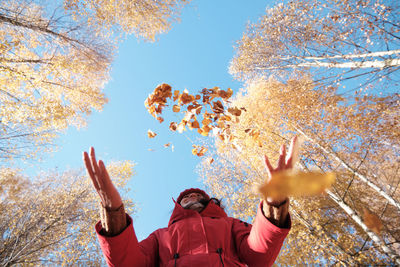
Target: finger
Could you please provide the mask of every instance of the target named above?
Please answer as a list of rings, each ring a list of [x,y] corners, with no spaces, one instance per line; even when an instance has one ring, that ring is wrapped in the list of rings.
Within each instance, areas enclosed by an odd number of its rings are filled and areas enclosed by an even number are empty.
[[[95,151],[93,147],[91,147],[90,150],[90,156],[91,162],[93,169],[95,175],[99,175],[101,174],[97,163],[96,160]]]
[[[298,140],[297,136],[294,136],[291,141],[291,143],[289,149],[288,157],[286,161],[286,165],[290,168],[292,168],[294,164],[297,160],[298,156]]]
[[[89,175],[89,176],[93,176],[94,174],[90,160],[87,152],[85,152],[87,151],[83,152],[83,160],[87,171]]]
[[[271,176],[271,172],[272,173],[274,169],[269,160],[267,156],[265,155],[264,154],[264,159],[266,167],[267,167],[266,169],[268,173],[269,176]]]
[[[278,161],[278,169],[282,170],[285,166],[286,153],[286,149],[284,143],[281,147],[280,151],[280,155]]]
[[[89,157],[88,153],[87,152],[83,152],[83,158],[87,172],[89,175],[90,179],[91,179],[94,186],[97,191],[99,189],[99,185],[97,179],[95,177],[92,167]]]
[[[103,182],[108,185],[111,184],[112,184],[112,182],[109,175],[104,163],[102,160],[99,160],[99,165],[102,177],[103,177]]]

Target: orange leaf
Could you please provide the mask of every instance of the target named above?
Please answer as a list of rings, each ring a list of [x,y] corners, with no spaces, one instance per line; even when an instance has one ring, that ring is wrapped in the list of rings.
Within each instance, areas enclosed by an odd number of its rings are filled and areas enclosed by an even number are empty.
[[[194,121],[191,123],[191,127],[194,128],[199,128],[200,126],[199,127],[199,123],[196,119],[196,121]]]
[[[205,118],[204,120],[203,118],[202,124],[206,126],[207,125],[208,125],[213,122],[209,119],[207,118]]]
[[[165,120],[161,117],[157,117],[157,120],[161,123]]]
[[[172,109],[174,113],[175,112],[179,112],[180,110],[180,106],[178,105],[174,105]]]
[[[377,234],[380,234],[383,228],[383,224],[380,218],[375,214],[366,208],[364,206],[364,222],[367,227]]]
[[[192,154],[200,157],[203,156],[204,156],[204,155],[208,149],[208,148],[201,146],[193,145],[194,148],[192,150]]]
[[[176,101],[179,97],[179,92],[180,94],[179,90],[175,90],[174,92],[173,101]]]
[[[315,171],[308,172],[304,172],[291,170],[281,171],[282,172],[273,173],[271,178],[258,188],[260,192],[265,197],[281,198],[289,196],[299,197],[302,196],[311,196],[318,195],[324,192],[324,190],[328,188],[332,185],[335,180],[335,174],[331,172],[329,173],[323,173]]]
[[[152,131],[149,129],[147,133],[148,137],[150,138],[154,138],[157,134]]]

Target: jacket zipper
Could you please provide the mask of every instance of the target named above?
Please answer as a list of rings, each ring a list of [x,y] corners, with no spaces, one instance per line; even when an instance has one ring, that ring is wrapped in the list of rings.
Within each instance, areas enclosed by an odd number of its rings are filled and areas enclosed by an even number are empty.
[[[222,264],[223,267],[224,267],[224,263],[222,257],[222,250],[223,252],[222,248],[218,248],[217,251],[218,255],[219,253],[220,260]]]
[[[180,254],[176,253],[174,255],[175,262],[174,263],[174,267],[176,267],[177,261],[178,257],[179,259],[179,255]]]

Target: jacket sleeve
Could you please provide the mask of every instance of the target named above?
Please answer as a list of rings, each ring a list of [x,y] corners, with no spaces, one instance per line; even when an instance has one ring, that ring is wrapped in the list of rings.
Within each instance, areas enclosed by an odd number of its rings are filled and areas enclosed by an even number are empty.
[[[138,242],[133,226],[131,217],[127,215],[127,227],[123,232],[116,236],[109,237],[102,234],[102,227],[101,222],[98,222],[95,227],[99,242],[108,266],[130,266],[139,267],[156,266],[158,263],[158,241],[155,232],[154,232],[147,238],[140,242]]]
[[[280,228],[271,223],[263,214],[262,209],[262,200],[258,207],[257,214],[253,226],[247,224],[235,219],[233,225],[233,233],[240,260],[251,267],[259,267],[272,266],[279,253],[283,243],[291,227],[290,216],[288,216],[287,228]]]

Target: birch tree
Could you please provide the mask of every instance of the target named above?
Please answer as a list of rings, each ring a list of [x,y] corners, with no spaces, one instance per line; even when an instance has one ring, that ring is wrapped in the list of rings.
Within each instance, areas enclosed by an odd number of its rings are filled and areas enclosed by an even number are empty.
[[[3,168],[0,173],[0,206],[2,210],[0,217],[0,262],[1,266],[21,265],[26,266],[47,266],[51,265],[64,266],[74,266],[78,265],[93,266],[104,266],[103,256],[94,233],[94,226],[99,220],[99,208],[98,197],[92,187],[90,179],[81,171],[72,170],[64,173],[45,173],[41,174],[33,180],[26,177],[16,170]],[[126,184],[133,174],[133,164],[127,161],[110,164],[109,169],[113,176],[113,180],[125,198],[128,191]],[[127,198],[124,202],[128,208],[129,212],[133,212],[134,204]]]
[[[371,87],[378,89],[380,93],[398,91],[398,83],[400,63],[400,10],[398,1],[365,0],[361,1],[347,1],[331,0],[325,1],[314,0],[310,1],[295,1],[277,4],[273,7],[266,10],[265,15],[260,18],[259,22],[249,25],[242,38],[238,43],[235,56],[231,63],[230,70],[235,77],[245,79],[259,75],[275,75],[280,76],[295,70],[306,70],[313,74],[313,80],[319,82],[320,86],[332,85],[340,87],[341,93],[345,95],[367,91],[369,94]]]
[[[341,265],[364,264],[399,264],[399,238],[396,228],[400,212],[396,205],[400,194],[398,188],[400,181],[398,177],[399,149],[390,147],[379,141],[383,136],[395,144],[398,133],[398,123],[393,124],[393,112],[398,109],[398,94],[382,97],[372,97],[348,100],[338,95],[334,87],[318,89],[308,74],[300,74],[285,83],[272,78],[259,80],[250,84],[232,101],[231,105],[246,108],[237,122],[232,122],[229,128],[233,138],[231,142],[216,141],[216,148],[212,163],[205,158],[200,169],[202,176],[214,194],[225,199],[235,215],[247,220],[254,215],[254,205],[259,196],[254,191],[255,184],[261,184],[266,176],[262,159],[264,153],[270,158],[278,157],[270,152],[277,151],[281,143],[296,134],[304,138],[300,168],[337,172],[337,181],[324,197],[296,199],[292,203],[294,223],[294,234],[290,236],[279,261],[283,264],[293,265],[300,264],[320,264],[324,263]],[[370,230],[371,226],[366,218],[373,213],[378,219],[376,223],[382,222],[383,230]],[[358,176],[364,176],[380,190],[373,188]]]
[[[169,29],[172,22],[178,19],[179,10],[188,1],[100,1],[81,1],[3,0],[0,5],[0,158],[5,159],[22,156],[28,157],[45,148],[49,148],[57,134],[70,126],[81,127],[85,124],[87,116],[94,110],[100,111],[107,101],[103,91],[104,86],[109,79],[110,64],[120,36],[133,33],[146,40],[154,40],[156,35]]]

